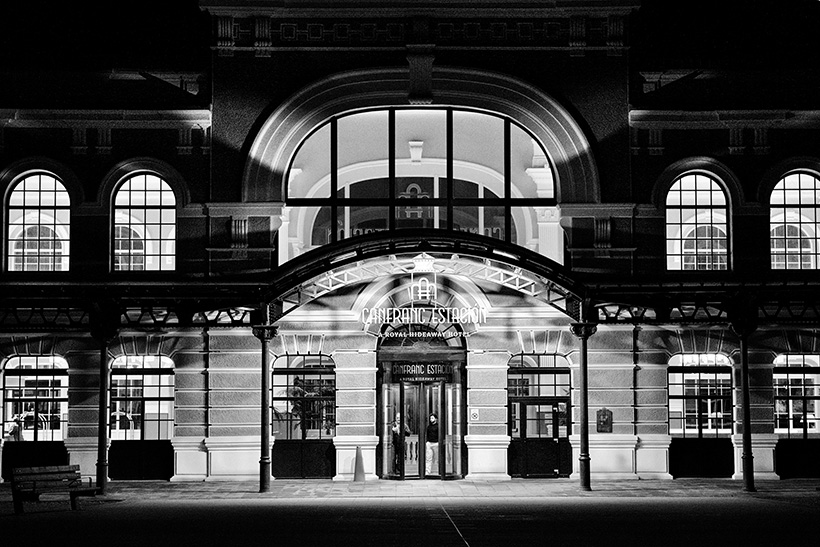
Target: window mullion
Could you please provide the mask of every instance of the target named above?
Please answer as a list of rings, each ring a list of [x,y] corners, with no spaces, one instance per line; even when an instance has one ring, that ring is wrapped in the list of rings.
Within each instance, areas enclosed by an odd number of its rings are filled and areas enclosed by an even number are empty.
[[[446,229],[452,231],[454,228],[454,207],[453,203],[454,197],[454,160],[453,155],[454,151],[453,140],[453,109],[447,109],[446,114],[446,132],[445,136],[446,140],[446,177],[445,184],[446,190],[447,208],[446,215],[447,219],[446,224]]]
[[[389,109],[388,114],[388,197],[389,204],[388,213],[388,228],[391,232],[396,229],[396,149],[396,113],[395,109]]]
[[[331,132],[330,139],[330,209],[331,213],[330,228],[330,242],[335,243],[338,239],[338,232],[337,228],[338,222],[338,198],[337,194],[338,186],[338,122],[336,118],[332,118],[330,128]]]

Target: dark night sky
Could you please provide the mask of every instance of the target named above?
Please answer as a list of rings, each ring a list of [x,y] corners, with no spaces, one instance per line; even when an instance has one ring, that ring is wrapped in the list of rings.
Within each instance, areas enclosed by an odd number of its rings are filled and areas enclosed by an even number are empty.
[[[196,0],[139,0],[135,2],[118,2],[42,0],[7,0],[0,3],[0,19],[3,23],[3,31],[0,35],[0,60],[4,69],[59,70],[106,70],[117,68],[195,69],[204,65],[208,52],[208,16],[200,11]]]

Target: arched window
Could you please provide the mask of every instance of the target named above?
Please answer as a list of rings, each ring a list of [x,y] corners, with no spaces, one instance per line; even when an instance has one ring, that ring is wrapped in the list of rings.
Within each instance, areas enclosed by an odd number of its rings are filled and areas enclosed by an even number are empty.
[[[336,425],[336,391],[335,366],[331,356],[315,355],[287,355],[278,357],[273,364],[272,399],[272,410],[273,432],[277,440],[331,439],[335,435]]]
[[[811,174],[798,172],[787,175],[777,183],[771,194],[770,225],[771,265],[772,269],[818,269],[818,210],[820,206],[820,182],[817,177]]]
[[[667,270],[728,270],[728,240],[727,201],[725,192],[715,180],[704,174],[689,173],[680,177],[672,184],[666,198]]]
[[[111,440],[164,440],[173,438],[174,414],[174,376],[173,361],[167,356],[122,356],[115,359],[112,364],[110,394],[110,418],[109,422],[110,436]]]
[[[370,232],[403,229],[433,228],[472,232],[530,247],[538,247],[538,229],[534,206],[547,207],[556,206],[553,171],[543,146],[528,132],[511,119],[498,115],[461,109],[432,107],[428,108],[395,108],[349,113],[335,117],[317,128],[300,146],[291,162],[287,178],[286,205],[299,209],[291,224],[301,240],[316,246]]]
[[[775,433],[785,434],[789,438],[801,438],[816,437],[820,430],[820,375],[820,355],[784,355],[777,356],[774,362],[773,379],[774,385]]]
[[[3,376],[3,431],[19,431],[17,439],[12,436],[12,440],[38,441],[61,441],[67,437],[68,412],[68,366],[65,360],[60,357],[50,356],[21,356],[10,358],[6,364]]]
[[[731,363],[727,356],[720,354],[677,354],[670,359],[668,370],[669,408],[669,433],[674,436],[687,437],[708,437],[729,436],[732,432],[732,390]]]
[[[149,173],[142,173],[130,177],[120,184],[114,195],[113,258],[113,270],[118,271],[171,271],[175,269],[176,203],[174,193],[168,183],[156,175]]]
[[[67,271],[69,267],[70,205],[70,197],[62,183],[52,175],[45,173],[38,173],[27,176],[15,184],[9,196],[8,209],[8,228],[7,263],[9,271]]]

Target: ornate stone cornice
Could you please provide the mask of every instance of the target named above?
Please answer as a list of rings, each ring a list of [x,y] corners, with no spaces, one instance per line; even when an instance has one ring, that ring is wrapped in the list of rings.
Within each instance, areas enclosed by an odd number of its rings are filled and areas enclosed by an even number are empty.
[[[490,0],[418,2],[375,2],[291,2],[284,6],[258,1],[204,1],[199,4],[213,16],[212,45],[222,56],[244,51],[263,57],[278,49],[343,47],[364,48],[400,48],[409,43],[429,42],[443,48],[531,48],[565,50],[577,55],[594,49],[617,54],[625,48],[626,16],[639,6],[639,2],[622,0],[532,1],[527,2]],[[425,20],[424,37],[418,35],[418,20]]]

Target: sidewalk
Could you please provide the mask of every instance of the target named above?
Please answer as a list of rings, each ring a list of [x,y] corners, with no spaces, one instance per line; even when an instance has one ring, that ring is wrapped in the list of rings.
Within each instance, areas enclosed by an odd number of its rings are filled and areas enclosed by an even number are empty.
[[[154,481],[110,481],[107,487],[106,500],[182,500],[237,499],[349,499],[396,498],[518,498],[585,497],[589,498],[714,497],[751,496],[765,498],[815,498],[820,502],[820,479],[756,480],[756,493],[743,492],[743,481],[726,479],[628,480],[592,481],[592,491],[582,491],[576,479],[515,479],[508,481],[472,481],[468,480],[438,481],[429,480],[401,481],[382,480],[362,482],[336,482],[331,480],[295,479],[279,479],[271,481],[270,492],[259,493],[259,482],[176,482]],[[0,488],[0,501],[11,501],[10,483],[1,483]]]

